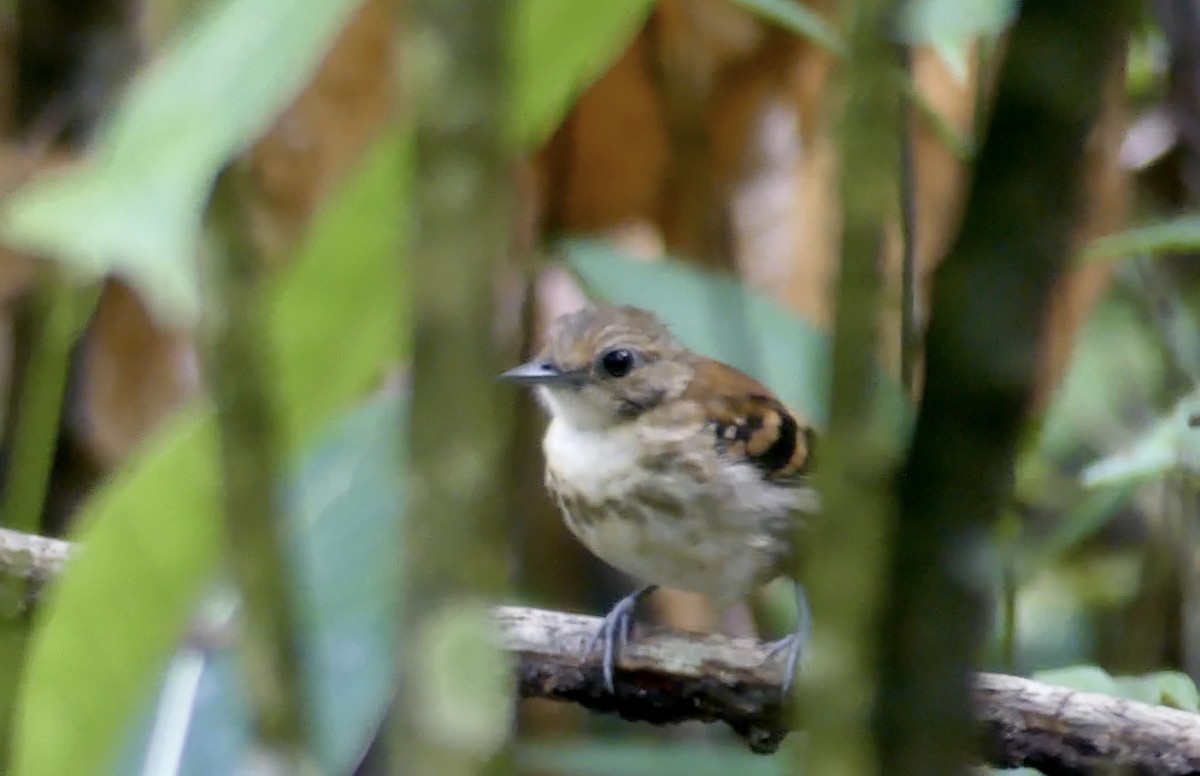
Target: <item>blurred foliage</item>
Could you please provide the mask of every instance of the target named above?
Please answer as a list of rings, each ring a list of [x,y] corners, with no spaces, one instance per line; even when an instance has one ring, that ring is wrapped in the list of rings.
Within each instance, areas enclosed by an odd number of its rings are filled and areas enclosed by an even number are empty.
[[[753,376],[778,393],[781,399],[820,429],[827,421],[829,409],[829,337],[824,331],[739,281],[736,276],[699,269],[684,261],[665,256],[653,262],[634,258],[603,242],[577,238],[564,241],[560,247],[564,261],[594,298],[617,304],[630,304],[653,309],[688,348],[729,364]],[[880,369],[875,372],[882,410],[902,430],[912,421],[912,409],[897,379]]]
[[[846,45],[840,34],[818,13],[804,4],[791,2],[787,0],[733,0],[731,1],[786,29],[819,45],[826,50],[841,55],[845,53]]]
[[[1175,254],[1200,250],[1200,216],[1187,215],[1129,229],[1113,235],[1095,240],[1087,246],[1081,257],[1085,260],[1095,260],[1144,255]]]
[[[79,540],[88,547],[42,605],[18,719],[15,774],[81,774],[89,763],[106,762],[113,753],[114,735],[129,723],[183,631],[200,593],[217,569],[220,538],[216,516],[217,481],[211,407],[203,402],[163,430],[89,501],[80,516]],[[272,329],[285,425],[293,441],[307,438],[379,378],[400,349],[403,319],[397,303],[399,249],[380,235],[399,235],[393,208],[353,206],[363,194],[393,204],[403,181],[404,138],[388,134],[328,206],[309,239],[325,250],[301,250],[304,261],[276,280]],[[359,232],[376,235],[356,254],[335,237]],[[60,747],[53,732],[66,724],[74,731],[72,747]],[[322,309],[316,329],[296,323]],[[120,629],[95,614],[107,611],[124,625]]]
[[[393,666],[387,617],[395,603],[389,503],[400,501],[389,458],[399,410],[394,398],[375,399],[349,416],[332,437],[321,432],[383,378],[408,334],[401,253],[410,144],[404,131],[389,131],[321,210],[289,271],[276,280],[272,316],[280,406],[291,458],[304,461],[290,481],[297,554],[304,559],[305,620],[323,766],[345,773],[376,727]],[[101,132],[90,163],[43,176],[7,201],[1,226],[7,241],[57,257],[68,277],[115,273],[132,281],[163,321],[194,323],[203,304],[195,264],[202,238],[201,214],[211,181],[224,164],[264,130],[302,87],[355,3],[344,0],[226,0],[198,7],[137,81]],[[1003,572],[1013,572],[1014,620],[997,619],[996,642],[1011,628],[1019,670],[1071,666],[1035,674],[1041,680],[1196,710],[1196,685],[1176,671],[1117,677],[1087,663],[1096,659],[1100,615],[1129,603],[1143,584],[1136,564],[1159,520],[1144,488],[1195,464],[1197,398],[1171,391],[1162,327],[1138,307],[1138,291],[1121,279],[1080,335],[1070,370],[1021,459],[1013,530],[994,569],[999,600]],[[88,546],[43,605],[22,696],[14,774],[84,774],[120,755],[118,774],[138,770],[179,640],[217,575],[219,556],[211,408],[200,401],[158,433],[87,501],[76,536]],[[730,277],[697,270],[682,257],[642,262],[598,241],[576,239],[562,244],[564,262],[596,297],[654,308],[689,346],[757,376],[820,426],[828,419],[828,335]],[[512,30],[514,91],[510,132],[521,148],[535,148],[557,128],[579,95],[621,54],[653,8],[654,0],[519,0]],[[782,761],[749,756],[739,747],[692,741],[662,743],[604,738],[524,747],[523,766],[576,774],[779,773]],[[223,647],[207,655],[192,711],[182,773],[227,772],[248,737],[238,669]],[[962,79],[973,37],[1000,35],[1013,16],[1012,0],[919,0],[908,5],[899,30],[905,41],[931,45]],[[1087,245],[1080,260],[1125,262],[1200,250],[1200,217],[1164,217],[1148,200],[1145,224]],[[846,48],[836,28],[808,6],[789,0],[731,0],[836,54]],[[1161,97],[1165,73],[1162,35],[1148,26],[1130,53],[1130,96],[1153,109]],[[968,146],[926,104],[917,102],[947,145],[966,158]],[[769,590],[773,615],[787,622],[795,611],[789,589]],[[901,418],[908,414],[898,383],[880,373]],[[1182,318],[1196,337],[1197,317]]]
[[[400,537],[397,505],[404,503],[396,429],[403,429],[406,408],[403,398],[389,392],[355,409],[314,441],[314,447],[294,469],[287,483],[288,523],[301,597],[302,647],[306,685],[316,717],[316,750],[324,773],[344,773],[355,767],[378,727],[391,696],[396,646],[394,627],[400,571],[396,560]],[[153,718],[187,720],[179,773],[194,776],[236,772],[250,742],[249,713],[241,690],[245,681],[228,640],[211,636],[229,628],[220,611],[202,607],[192,631],[200,635],[202,667],[194,695],[170,696],[166,681],[122,757],[115,774],[141,774],[153,737],[168,738],[169,731],[153,729]],[[195,648],[193,639],[177,654],[177,660]],[[173,661],[167,673],[181,668]]]
[[[70,270],[91,278],[113,273],[131,283],[162,321],[192,326],[198,319],[201,303],[196,258],[201,236],[201,220],[210,187],[226,161],[264,131],[307,82],[321,58],[356,6],[353,0],[306,0],[289,4],[256,0],[224,0],[204,7],[192,25],[184,25],[153,65],[135,80],[99,136],[91,163],[45,174],[7,199],[0,224],[6,241],[27,251],[59,259]]]
[[[531,147],[543,141],[561,122],[579,94],[599,76],[635,35],[654,6],[654,0],[608,0],[598,3],[587,0],[520,0],[515,6],[513,25],[512,121],[511,132],[520,147]]]
[[[1018,8],[1016,0],[914,0],[902,6],[900,25],[901,38],[910,44],[931,46],[938,54],[958,84],[965,84],[969,74],[969,56],[978,39],[992,40],[1004,32],[1015,16]]]
[[[1200,712],[1200,695],[1194,682],[1185,674],[1174,671],[1157,672],[1141,676],[1114,676],[1093,665],[1081,665],[1035,672],[1031,676],[1036,680],[1077,690],[1104,694],[1156,705],[1164,705],[1185,711]]]

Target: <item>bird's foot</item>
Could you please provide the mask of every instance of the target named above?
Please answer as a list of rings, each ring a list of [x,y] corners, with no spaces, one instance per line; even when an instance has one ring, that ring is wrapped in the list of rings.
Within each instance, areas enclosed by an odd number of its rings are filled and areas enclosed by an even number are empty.
[[[781,688],[781,695],[786,698],[794,682],[803,651],[807,644],[807,634],[793,633],[784,638],[769,644],[767,660],[773,659],[780,654],[786,652],[787,656]]]
[[[641,588],[618,601],[605,617],[600,627],[589,641],[584,651],[585,660],[595,651],[598,644],[602,645],[601,665],[605,686],[610,693],[614,693],[614,671],[618,652],[627,646],[633,617],[637,604],[641,599],[655,590],[657,586],[652,585]]]
[[[811,615],[805,591],[800,584],[795,583],[795,594],[798,616],[798,623],[795,632],[784,638],[770,644],[768,650],[768,661],[786,650],[787,658],[781,690],[782,695],[785,700],[793,685],[803,653],[810,640],[811,634]]]

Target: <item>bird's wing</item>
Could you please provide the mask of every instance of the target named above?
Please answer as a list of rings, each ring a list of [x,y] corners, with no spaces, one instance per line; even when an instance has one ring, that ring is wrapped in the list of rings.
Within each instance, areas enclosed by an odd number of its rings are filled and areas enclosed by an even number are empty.
[[[741,458],[755,465],[762,473],[764,478],[779,482],[800,481],[812,468],[815,437],[813,428],[774,396],[772,392],[753,378],[725,364],[709,359],[698,359],[693,377],[684,397],[701,403],[716,437],[715,442],[725,455]]]

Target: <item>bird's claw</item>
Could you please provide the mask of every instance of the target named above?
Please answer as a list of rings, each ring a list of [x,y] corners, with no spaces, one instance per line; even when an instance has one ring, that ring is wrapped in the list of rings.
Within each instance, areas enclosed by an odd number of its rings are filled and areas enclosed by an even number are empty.
[[[631,593],[618,601],[605,617],[600,627],[589,641],[584,651],[585,660],[595,651],[599,642],[602,646],[601,667],[605,686],[609,693],[615,693],[614,673],[617,656],[628,644],[634,612],[640,599],[654,590],[653,585]]]
[[[795,632],[784,638],[770,644],[768,648],[768,661],[786,650],[787,658],[781,690],[781,694],[785,700],[792,687],[805,649],[809,642],[811,634],[811,616],[806,595],[803,588],[797,583],[795,587],[795,594],[798,613],[798,623]]]
[[[786,698],[794,682],[802,654],[806,645],[806,638],[798,633],[793,633],[768,645],[767,659],[771,660],[781,653],[787,651],[787,656],[781,688],[781,694]]]

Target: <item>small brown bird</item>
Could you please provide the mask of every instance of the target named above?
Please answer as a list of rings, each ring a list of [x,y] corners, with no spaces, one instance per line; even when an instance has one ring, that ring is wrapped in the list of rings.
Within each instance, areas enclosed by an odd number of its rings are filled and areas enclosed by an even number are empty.
[[[594,306],[559,318],[552,326],[548,344],[534,360],[504,373],[500,379],[536,386],[538,398],[552,417],[544,438],[545,482],[571,532],[600,559],[648,585],[619,601],[587,648],[588,655],[603,638],[602,669],[611,692],[616,652],[626,644],[636,602],[660,586],[703,593],[725,606],[791,569],[799,518],[818,509],[818,497],[805,481],[812,464],[814,432],[758,381],[733,368],[690,351],[678,342],[652,313],[635,307]],[[809,620],[803,589],[796,585],[800,622],[796,632],[775,646],[790,653],[783,689],[790,687]]]

